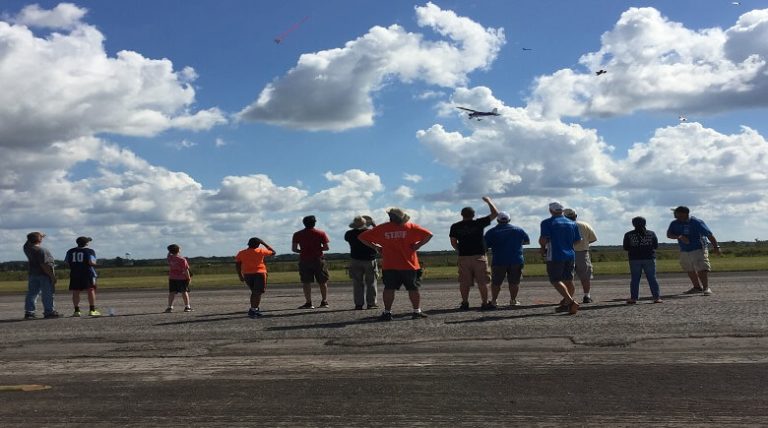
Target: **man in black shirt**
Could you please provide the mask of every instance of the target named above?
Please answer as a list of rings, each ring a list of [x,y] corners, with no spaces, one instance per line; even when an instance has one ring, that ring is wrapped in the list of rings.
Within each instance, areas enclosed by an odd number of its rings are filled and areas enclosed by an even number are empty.
[[[469,310],[468,298],[470,289],[476,281],[482,300],[481,310],[495,309],[488,299],[488,290],[487,286],[490,281],[490,277],[484,240],[484,229],[498,216],[498,210],[489,197],[485,196],[483,200],[488,205],[491,212],[487,216],[476,219],[474,208],[466,207],[461,210],[462,221],[456,223],[451,226],[449,235],[452,247],[458,252],[458,262],[460,291],[462,300],[460,309]]]
[[[357,216],[349,226],[351,229],[345,233],[344,239],[350,244],[350,255],[349,274],[353,282],[353,291],[355,310],[362,310],[365,302],[368,309],[377,308],[376,258],[377,252],[359,241],[358,236],[369,228],[375,226],[374,222],[370,216]]]

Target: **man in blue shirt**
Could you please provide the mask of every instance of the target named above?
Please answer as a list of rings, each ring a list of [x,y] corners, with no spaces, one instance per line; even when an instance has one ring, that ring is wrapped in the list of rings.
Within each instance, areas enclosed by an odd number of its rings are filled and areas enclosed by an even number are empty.
[[[685,206],[678,206],[674,211],[675,220],[670,223],[667,233],[668,239],[677,239],[680,249],[680,265],[687,273],[692,283],[692,288],[684,294],[692,294],[701,293],[711,296],[712,292],[708,284],[708,273],[711,269],[708,254],[706,239],[710,242],[716,255],[720,256],[720,248],[716,239],[705,223],[701,220],[689,215],[690,209]]]
[[[567,311],[572,315],[578,313],[579,305],[572,297],[575,292],[573,281],[575,258],[574,244],[582,239],[577,224],[573,221],[563,216],[563,206],[557,202],[553,202],[548,205],[551,217],[542,221],[539,241],[542,257],[546,259],[547,273],[550,281],[554,287],[563,298],[555,312],[563,312]]]
[[[491,305],[495,307],[502,283],[506,276],[510,292],[510,305],[514,307],[520,305],[517,296],[524,265],[523,246],[530,244],[530,239],[522,228],[510,224],[510,215],[506,212],[499,212],[497,218],[498,224],[485,233],[485,244],[492,252],[492,292]]]

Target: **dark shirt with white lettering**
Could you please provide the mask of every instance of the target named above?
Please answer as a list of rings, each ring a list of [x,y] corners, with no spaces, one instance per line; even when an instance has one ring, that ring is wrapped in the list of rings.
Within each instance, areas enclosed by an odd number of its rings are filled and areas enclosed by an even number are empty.
[[[647,260],[656,258],[656,250],[658,247],[658,242],[656,234],[650,230],[646,230],[643,232],[633,230],[626,233],[623,240],[623,247],[628,253],[628,260]]]

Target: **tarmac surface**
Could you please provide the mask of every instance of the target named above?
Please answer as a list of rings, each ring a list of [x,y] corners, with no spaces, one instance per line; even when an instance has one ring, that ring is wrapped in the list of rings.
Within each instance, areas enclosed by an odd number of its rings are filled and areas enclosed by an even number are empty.
[[[457,284],[426,282],[422,288],[422,306],[430,318],[412,321],[406,291],[396,293],[393,322],[377,322],[380,310],[353,310],[350,284],[330,285],[329,309],[295,310],[303,301],[300,285],[270,287],[262,300],[263,318],[247,319],[248,291],[239,285],[217,290],[192,290],[193,313],[183,313],[180,298],[173,314],[163,314],[167,294],[164,290],[100,292],[97,302],[105,317],[72,318],[69,292],[61,289],[55,301],[64,318],[23,321],[23,295],[0,295],[0,426],[15,426],[437,426],[768,426],[768,317],[766,272],[712,274],[713,296],[681,294],[690,287],[683,274],[661,275],[660,280],[664,304],[644,300],[627,306],[628,278],[595,278],[592,293],[594,300],[574,316],[553,313],[559,296],[543,279],[523,279],[518,308],[501,305],[497,311],[480,312],[477,289],[471,291],[471,311],[458,311],[459,296]],[[21,392],[16,385],[46,385],[49,389]],[[510,295],[504,286],[499,302],[507,303]],[[649,296],[643,279],[640,296]]]

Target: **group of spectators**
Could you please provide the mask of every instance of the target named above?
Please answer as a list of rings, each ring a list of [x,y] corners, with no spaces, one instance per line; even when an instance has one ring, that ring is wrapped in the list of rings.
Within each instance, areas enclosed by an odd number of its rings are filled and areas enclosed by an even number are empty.
[[[381,255],[381,278],[384,285],[382,321],[392,320],[392,308],[396,290],[404,287],[408,293],[414,319],[428,317],[421,309],[420,289],[422,272],[416,252],[434,237],[430,231],[410,221],[410,216],[398,207],[387,210],[389,221],[377,226],[370,216],[355,216],[344,238],[350,245],[349,273],[353,283],[353,299],[356,310],[377,308],[377,260]],[[523,229],[512,224],[510,214],[497,209],[490,197],[482,197],[490,211],[488,215],[476,218],[472,206],[461,209],[461,220],[450,227],[449,235],[451,244],[458,254],[458,277],[461,299],[459,310],[470,310],[469,296],[471,288],[476,285],[481,299],[480,310],[496,310],[502,285],[507,280],[510,294],[510,307],[519,306],[518,294],[525,263],[522,246],[530,244],[530,238]],[[538,242],[549,280],[562,299],[554,311],[576,314],[580,306],[575,297],[574,277],[578,277],[584,293],[581,304],[592,303],[591,291],[592,267],[589,245],[598,239],[591,225],[577,219],[577,212],[553,201],[548,207],[550,216],[541,222]],[[668,227],[667,237],[678,241],[680,252],[680,263],[693,284],[686,293],[713,294],[708,282],[709,265],[707,239],[717,255],[721,254],[717,240],[703,221],[691,216],[688,207],[680,206],[673,210],[675,218]],[[323,253],[329,249],[329,235],[316,227],[316,217],[307,215],[302,221],[305,228],[293,234],[292,251],[299,254],[299,274],[306,302],[298,309],[315,309],[312,300],[312,283],[318,283],[321,299],[319,307],[329,307],[327,298],[329,274]],[[625,234],[622,247],[627,251],[631,275],[629,304],[638,303],[640,277],[645,273],[654,303],[662,303],[655,265],[658,240],[655,233],[647,229],[644,217],[636,217],[632,219],[633,229]],[[45,318],[56,318],[60,316],[54,308],[55,275],[53,257],[42,245],[44,233],[31,232],[23,248],[29,262],[29,278],[24,319],[36,318],[35,309],[37,298],[42,295]],[[270,245],[255,236],[235,257],[237,277],[251,289],[249,318],[261,317],[260,303],[267,286],[266,257],[276,254]],[[87,290],[90,316],[101,316],[95,305],[96,275],[96,254],[88,245],[92,238],[79,236],[76,248],[68,250],[65,260],[70,268],[70,286],[75,316],[80,316],[80,291]],[[168,247],[169,294],[166,312],[173,312],[174,297],[181,293],[187,313],[192,311],[189,295],[191,274],[187,260],[180,256],[180,246],[171,243]],[[497,225],[484,232],[495,218]],[[493,257],[489,266],[487,255],[489,249]]]

